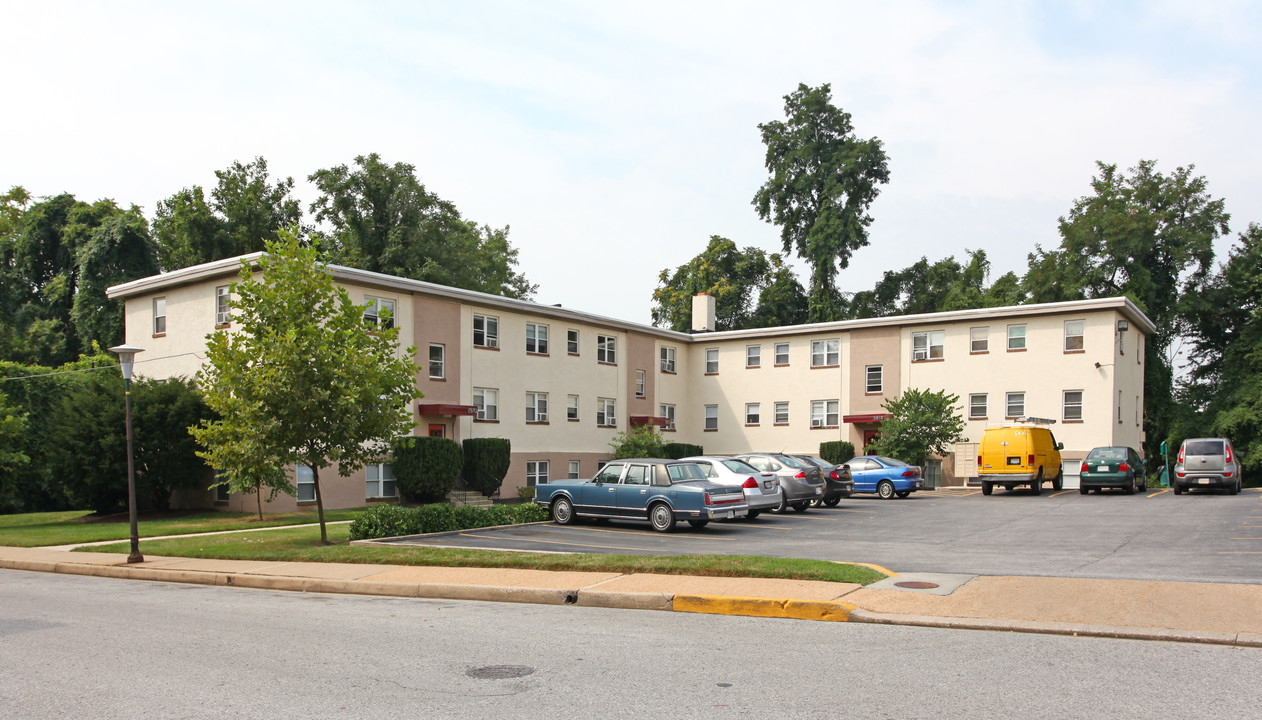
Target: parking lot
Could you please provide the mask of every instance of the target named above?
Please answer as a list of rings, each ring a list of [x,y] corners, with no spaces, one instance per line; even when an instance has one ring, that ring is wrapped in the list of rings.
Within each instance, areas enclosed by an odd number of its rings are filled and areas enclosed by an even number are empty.
[[[551,523],[455,533],[398,542],[414,545],[526,551],[632,554],[716,554],[806,558],[876,564],[897,572],[930,572],[1262,583],[1262,492],[1255,488],[1236,496],[1202,493],[1179,496],[1156,490],[1129,496],[1115,492],[1083,496],[1074,490],[1033,495],[1022,489],[985,496],[975,489],[949,489],[916,493],[904,500],[883,500],[860,494],[832,508],[813,508],[806,513],[764,514],[755,519],[712,523],[699,531],[681,523],[673,533],[656,533],[645,523],[613,521],[561,526]]]

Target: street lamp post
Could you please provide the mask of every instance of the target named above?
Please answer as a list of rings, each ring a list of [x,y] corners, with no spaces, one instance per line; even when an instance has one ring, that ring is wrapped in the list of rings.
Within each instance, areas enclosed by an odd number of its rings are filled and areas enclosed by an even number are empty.
[[[130,394],[130,383],[132,375],[134,358],[137,353],[142,352],[142,348],[124,344],[109,348],[110,351],[119,354],[120,368],[125,381],[125,414],[128,476],[128,495],[130,530],[130,553],[127,559],[128,564],[143,562],[143,557],[140,553],[139,548],[137,509],[134,473],[133,439]]]

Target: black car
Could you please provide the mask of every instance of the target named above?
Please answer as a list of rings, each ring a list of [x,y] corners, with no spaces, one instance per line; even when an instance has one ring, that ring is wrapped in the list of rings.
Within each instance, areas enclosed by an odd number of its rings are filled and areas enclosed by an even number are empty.
[[[808,455],[795,455],[799,458],[820,468],[825,480],[826,485],[823,497],[812,501],[813,506],[825,505],[831,507],[837,505],[841,499],[848,498],[854,493],[854,483],[848,467],[844,465],[835,465],[821,458]]]

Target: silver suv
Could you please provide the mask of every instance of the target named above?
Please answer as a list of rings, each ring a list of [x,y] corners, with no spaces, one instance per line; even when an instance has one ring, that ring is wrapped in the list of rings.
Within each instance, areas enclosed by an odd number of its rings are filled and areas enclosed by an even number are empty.
[[[820,468],[790,455],[779,453],[745,453],[734,457],[752,466],[761,472],[774,473],[779,480],[783,495],[778,511],[785,512],[790,505],[796,512],[805,512],[813,500],[823,498],[825,485],[823,475]]]
[[[1171,484],[1174,494],[1181,494],[1185,490],[1196,488],[1221,488],[1234,495],[1240,492],[1241,482],[1239,468],[1234,451],[1229,440],[1221,438],[1195,438],[1184,440],[1179,450]]]

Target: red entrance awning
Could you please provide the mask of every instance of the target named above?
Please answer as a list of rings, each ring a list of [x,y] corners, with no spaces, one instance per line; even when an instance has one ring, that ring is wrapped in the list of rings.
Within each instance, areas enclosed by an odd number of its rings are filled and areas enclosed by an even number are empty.
[[[650,425],[656,427],[667,427],[669,424],[669,419],[665,417],[645,416],[631,416],[629,419],[631,427],[637,427],[645,425]]]
[[[475,416],[477,411],[476,406],[472,405],[449,404],[443,403],[418,403],[417,408],[418,414],[423,415],[456,416]]]
[[[889,413],[876,413],[874,414],[865,414],[847,415],[843,416],[843,422],[849,424],[857,424],[878,423],[893,416]]]

